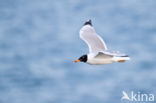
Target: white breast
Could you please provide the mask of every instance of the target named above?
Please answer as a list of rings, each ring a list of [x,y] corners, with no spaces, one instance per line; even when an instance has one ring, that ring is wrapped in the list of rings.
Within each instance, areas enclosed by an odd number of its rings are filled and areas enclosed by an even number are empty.
[[[112,59],[96,59],[92,58],[94,59],[90,59],[86,62],[89,64],[99,65],[100,64],[108,64],[113,63]]]
[[[88,58],[87,63],[90,64],[94,65],[107,64],[113,63],[113,62],[112,58],[95,58],[95,55],[97,54],[88,54]]]

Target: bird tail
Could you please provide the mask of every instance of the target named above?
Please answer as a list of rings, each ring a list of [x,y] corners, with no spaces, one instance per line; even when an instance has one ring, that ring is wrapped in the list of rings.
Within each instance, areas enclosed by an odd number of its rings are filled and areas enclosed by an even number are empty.
[[[130,58],[129,56],[116,56],[112,58],[114,59],[113,60],[116,62],[124,62],[131,59]]]

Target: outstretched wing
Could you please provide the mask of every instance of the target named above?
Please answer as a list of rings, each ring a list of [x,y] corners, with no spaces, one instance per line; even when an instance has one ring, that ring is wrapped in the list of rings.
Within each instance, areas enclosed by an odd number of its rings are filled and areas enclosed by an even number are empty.
[[[106,59],[111,58],[114,56],[107,54],[102,53],[104,52],[100,52],[94,57],[100,59],[106,58],[104,59],[108,58]]]
[[[96,33],[92,25],[91,20],[87,20],[89,21],[85,22],[84,26],[81,28],[80,33],[80,38],[84,40],[87,44],[89,48],[89,52],[92,53],[98,53],[96,52],[107,50],[107,48],[104,42],[100,36],[96,34]]]

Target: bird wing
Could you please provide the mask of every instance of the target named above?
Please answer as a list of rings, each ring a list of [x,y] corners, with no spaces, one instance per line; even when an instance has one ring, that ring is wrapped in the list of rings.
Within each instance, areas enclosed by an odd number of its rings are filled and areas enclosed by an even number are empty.
[[[102,53],[104,52],[100,52],[94,57],[100,59],[106,58],[104,59],[112,58],[114,56],[107,54]]]
[[[107,50],[106,44],[105,44],[103,40],[95,31],[92,25],[91,20],[90,20],[86,22],[85,22],[84,26],[81,28],[80,33],[80,38],[86,42],[89,48],[89,52],[92,53],[98,53],[96,52]]]
[[[114,56],[123,57],[127,57],[129,56],[123,53],[121,53],[118,51],[107,50],[105,51],[101,51],[105,54]]]

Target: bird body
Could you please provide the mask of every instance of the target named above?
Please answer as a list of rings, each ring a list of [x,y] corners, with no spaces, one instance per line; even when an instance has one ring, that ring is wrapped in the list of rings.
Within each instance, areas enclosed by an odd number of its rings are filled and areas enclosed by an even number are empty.
[[[129,57],[126,55],[115,56],[115,53],[114,55],[112,54],[107,54],[110,52],[107,53],[103,51],[102,53],[102,51],[97,54],[91,53],[87,54],[88,59],[86,63],[95,65],[108,64],[115,62],[126,62],[124,61],[129,60]]]
[[[92,25],[91,20],[88,20],[81,29],[80,32],[80,38],[86,42],[89,48],[89,54],[84,55],[79,58],[80,59],[75,60],[75,63],[79,62],[79,61],[94,65],[109,64],[115,62],[125,62],[126,60],[130,60],[129,56],[126,55],[115,51],[112,51],[108,50],[106,45],[103,39],[98,35],[97,34],[94,29]]]
[[[88,59],[86,63],[94,65],[107,64],[109,64],[113,62],[112,58],[108,56],[107,58],[107,54],[105,57],[99,58],[95,56],[93,55],[95,54],[91,54],[91,53],[87,55],[88,57]]]

